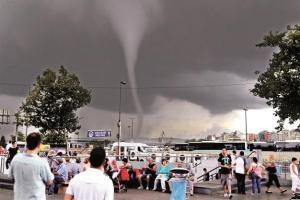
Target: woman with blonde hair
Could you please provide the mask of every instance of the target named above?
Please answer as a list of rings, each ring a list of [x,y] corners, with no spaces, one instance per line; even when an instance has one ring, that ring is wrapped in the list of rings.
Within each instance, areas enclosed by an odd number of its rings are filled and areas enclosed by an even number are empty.
[[[266,185],[267,189],[266,192],[267,194],[271,194],[270,187],[271,186],[274,181],[276,186],[277,187],[280,192],[280,193],[284,193],[288,190],[282,188],[280,184],[278,179],[276,166],[275,159],[273,155],[270,155],[267,163],[265,167],[268,173],[268,181]]]

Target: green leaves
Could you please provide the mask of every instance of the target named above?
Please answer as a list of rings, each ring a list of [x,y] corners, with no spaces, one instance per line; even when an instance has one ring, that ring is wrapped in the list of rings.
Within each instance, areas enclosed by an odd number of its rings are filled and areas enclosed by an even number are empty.
[[[25,142],[26,139],[24,134],[22,132],[18,132],[17,135],[17,141],[20,141]]]
[[[260,47],[272,47],[276,49],[266,71],[262,73],[256,73],[259,75],[257,82],[251,92],[256,96],[267,99],[267,105],[272,106],[275,110],[275,116],[279,116],[278,129],[282,129],[283,125],[286,120],[291,124],[293,124],[300,119],[300,26],[288,27],[288,31],[274,34],[272,32],[267,36],[265,36],[263,42],[257,45]],[[297,127],[300,128],[300,123]]]
[[[76,115],[76,110],[91,102],[91,92],[82,87],[78,78],[75,74],[70,74],[62,65],[57,73],[49,69],[44,71],[41,76],[38,76],[36,82],[30,91],[25,101],[20,108],[20,112],[24,113],[28,118],[28,123],[33,126],[39,127],[41,132],[45,135],[46,142],[58,144],[65,143],[68,134],[74,132],[80,128],[78,117]]]

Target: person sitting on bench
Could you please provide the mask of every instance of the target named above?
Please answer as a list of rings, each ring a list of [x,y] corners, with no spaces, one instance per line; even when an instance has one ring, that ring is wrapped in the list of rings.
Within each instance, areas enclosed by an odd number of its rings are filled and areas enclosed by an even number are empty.
[[[147,185],[146,186],[146,190],[149,190],[150,180],[152,178],[154,179],[155,178],[156,170],[156,165],[152,158],[149,158],[148,161],[148,165],[143,167],[143,173],[142,175],[138,177],[140,185],[141,186],[137,189],[143,189],[142,182],[143,179],[146,178]]]
[[[58,164],[58,167],[56,172],[54,173],[55,177],[53,183],[50,187],[49,189],[49,193],[48,194],[50,195],[54,193],[57,194],[58,192],[58,190],[61,184],[68,181],[68,171],[66,165],[64,163],[62,158],[58,158],[57,160]]]
[[[167,161],[166,159],[162,159],[162,165],[160,166],[159,167],[156,172],[157,176],[156,178],[155,178],[153,191],[157,190],[158,181],[160,180],[162,191],[162,192],[166,192],[165,180],[166,181],[167,181],[169,177],[170,172],[170,168],[168,164],[167,166]]]

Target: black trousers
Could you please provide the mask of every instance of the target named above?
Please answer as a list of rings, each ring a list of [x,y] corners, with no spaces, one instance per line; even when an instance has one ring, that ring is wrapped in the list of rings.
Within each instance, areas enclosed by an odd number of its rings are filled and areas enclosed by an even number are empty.
[[[269,174],[269,178],[267,183],[266,186],[268,188],[270,188],[271,184],[272,186],[273,181],[274,181],[277,188],[281,187],[277,176],[276,174]]]
[[[49,189],[49,193],[53,193],[57,194],[60,186],[60,184],[64,182],[64,179],[63,178],[59,176],[55,176],[54,181],[53,179],[53,183],[54,184],[50,185]]]
[[[6,164],[6,169],[9,169],[12,159],[8,158],[7,157]]]
[[[237,179],[237,183],[238,193],[241,194],[245,194],[245,174],[235,173],[236,179]]]

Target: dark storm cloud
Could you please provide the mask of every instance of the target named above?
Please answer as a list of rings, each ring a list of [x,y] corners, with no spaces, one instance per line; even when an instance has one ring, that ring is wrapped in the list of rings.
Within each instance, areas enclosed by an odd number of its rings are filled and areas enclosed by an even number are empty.
[[[262,40],[262,36],[272,30],[283,30],[288,24],[299,22],[300,17],[298,0],[264,0],[233,0],[222,1],[216,0],[191,0],[187,1],[177,0],[161,0],[162,15],[151,24],[152,28],[143,37],[139,51],[136,66],[137,87],[152,86],[171,86],[210,85],[226,83],[253,82],[255,70],[264,70],[271,51],[256,48],[255,44]],[[117,35],[113,30],[109,19],[101,7],[105,5],[95,0],[90,1],[76,0],[41,0],[9,1],[2,0],[0,6],[0,82],[19,83],[31,84],[35,78],[39,74],[47,67],[57,67],[64,64],[70,71],[78,74],[85,86],[109,86],[118,87],[118,82],[123,79],[127,80],[123,48]],[[203,106],[214,113],[221,113],[247,106],[257,107],[264,106],[263,102],[252,97],[248,92],[251,85],[245,86],[193,88],[155,88],[144,90],[138,90],[145,111],[150,112],[150,107],[156,95],[186,100]],[[118,89],[93,88],[93,106],[98,108],[116,111],[118,104]],[[12,95],[26,95],[27,87],[17,86],[9,86],[1,84],[0,93]],[[134,112],[131,93],[127,89],[124,95],[124,109],[129,112]]]

